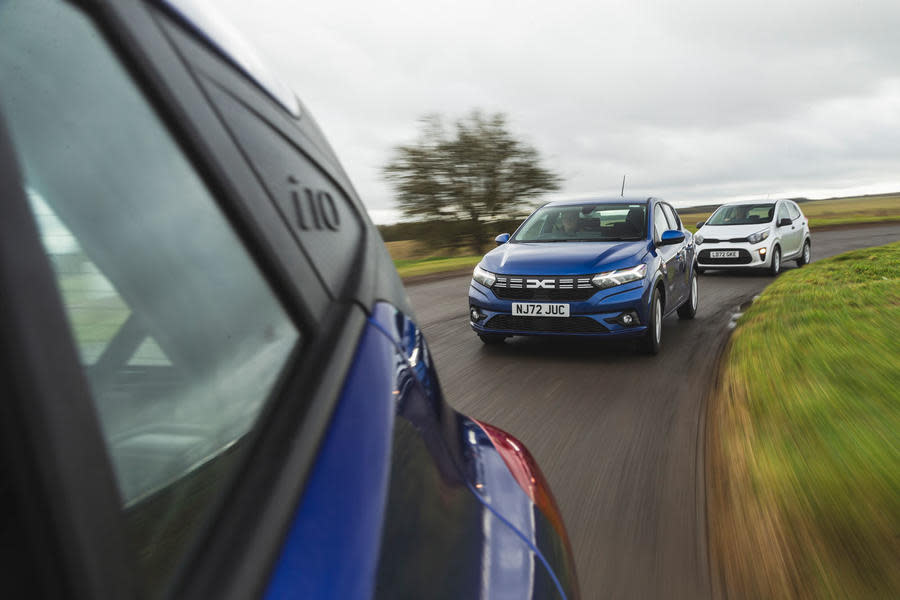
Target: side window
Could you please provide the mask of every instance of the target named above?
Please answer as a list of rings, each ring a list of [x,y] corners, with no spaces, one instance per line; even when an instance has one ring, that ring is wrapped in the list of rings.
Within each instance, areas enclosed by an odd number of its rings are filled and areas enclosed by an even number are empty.
[[[669,228],[669,226],[660,204],[656,204],[654,211],[653,223],[654,229],[654,239],[658,242],[661,238],[663,232]]]
[[[91,22],[71,5],[16,1],[0,4],[0,109],[7,118],[45,250],[51,260],[115,473],[135,555],[150,591],[163,586],[223,485],[243,436],[251,429],[301,337],[189,161]]]
[[[790,216],[793,220],[800,219],[801,213],[797,205],[790,201],[787,205]]]
[[[667,204],[662,204],[663,208],[668,224],[668,228],[674,230],[681,230],[681,224],[677,214],[671,206]]]
[[[777,216],[777,222],[784,218],[790,218],[788,212],[786,203],[783,202],[778,205]]]

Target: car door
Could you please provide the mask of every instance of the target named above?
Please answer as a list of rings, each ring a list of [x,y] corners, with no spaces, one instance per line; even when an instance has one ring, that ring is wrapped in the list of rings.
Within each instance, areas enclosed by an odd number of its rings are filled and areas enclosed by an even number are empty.
[[[786,202],[779,202],[777,210],[776,225],[778,225],[778,231],[782,241],[782,245],[783,257],[793,256],[799,253],[802,240],[802,228],[797,220],[793,219],[790,213]],[[789,219],[790,225],[780,226],[782,219]]]
[[[652,223],[654,240],[666,289],[665,312],[668,312],[683,299],[685,292],[682,281],[683,277],[682,265],[684,261],[683,248],[680,244],[664,245],[660,244],[662,233],[670,228],[662,204],[658,202],[654,205]]]
[[[677,280],[677,285],[679,292],[679,302],[688,296],[690,292],[690,280],[692,255],[688,250],[688,239],[689,233],[683,231],[682,225],[676,211],[668,203],[663,203],[662,205],[670,230],[681,231],[685,234],[685,240],[672,246],[677,249],[677,265],[678,269]]]
[[[801,252],[807,226],[807,222],[798,206],[792,202],[788,202],[788,210],[794,225],[800,232],[800,244]]]

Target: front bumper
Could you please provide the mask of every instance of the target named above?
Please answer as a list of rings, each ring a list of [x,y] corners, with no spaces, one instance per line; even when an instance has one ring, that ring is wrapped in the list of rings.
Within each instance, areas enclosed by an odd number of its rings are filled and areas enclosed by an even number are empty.
[[[723,269],[768,268],[771,263],[772,249],[774,245],[774,240],[766,240],[756,244],[751,244],[747,242],[735,243],[725,241],[716,243],[706,243],[697,246],[697,264],[701,267],[707,269]],[[710,254],[718,251],[737,251],[739,256],[735,258],[712,258]]]
[[[497,297],[492,290],[472,280],[469,289],[470,325],[476,333],[512,336],[570,336],[607,338],[634,337],[645,334],[649,317],[649,286],[646,280],[633,282],[604,290],[599,290],[587,300],[581,301],[549,300],[510,300]],[[563,303],[570,305],[570,317],[528,317],[512,315],[512,302]],[[615,321],[625,313],[631,313],[637,318],[634,325],[627,326]],[[472,315],[473,307],[482,317],[476,320]]]

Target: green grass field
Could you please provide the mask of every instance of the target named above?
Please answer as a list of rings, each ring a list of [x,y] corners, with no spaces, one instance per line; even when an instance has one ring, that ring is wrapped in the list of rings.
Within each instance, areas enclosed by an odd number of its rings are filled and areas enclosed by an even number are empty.
[[[708,452],[711,551],[730,597],[900,598],[900,242],[883,247],[855,251],[782,274],[760,297],[740,320],[725,358],[716,392],[710,406]]]
[[[438,256],[415,260],[395,260],[394,263],[401,277],[405,278],[443,272],[449,272],[469,268],[473,269],[481,259],[483,255],[467,255],[463,256],[445,257]]]

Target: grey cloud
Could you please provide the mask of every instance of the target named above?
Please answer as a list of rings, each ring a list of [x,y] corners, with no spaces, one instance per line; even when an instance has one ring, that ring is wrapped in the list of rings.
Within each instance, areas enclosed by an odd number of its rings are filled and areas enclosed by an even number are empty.
[[[550,164],[567,176],[564,194],[616,192],[623,172],[637,186],[677,201],[809,190],[867,190],[900,183],[895,166],[900,152],[900,37],[893,32],[900,18],[900,2],[852,2],[798,0],[793,2],[529,2],[357,2],[299,3],[271,0],[249,3],[227,0],[219,7],[257,45],[315,114],[370,208],[390,209],[392,197],[379,172],[392,147],[415,137],[417,117],[437,110],[455,118],[474,107],[508,112],[515,130],[539,148]]]

